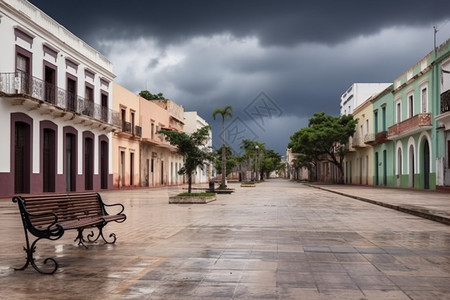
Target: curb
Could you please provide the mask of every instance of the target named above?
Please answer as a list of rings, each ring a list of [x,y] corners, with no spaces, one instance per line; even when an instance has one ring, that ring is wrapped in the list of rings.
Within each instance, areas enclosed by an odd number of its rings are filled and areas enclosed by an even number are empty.
[[[409,207],[394,205],[387,203],[370,199],[348,194],[328,189],[313,185],[308,185],[308,186],[330,192],[351,198],[365,202],[388,208],[396,210],[405,213],[413,215],[430,220],[441,223],[446,225],[450,225],[450,218],[435,214],[434,215],[431,211],[424,208],[416,207]]]

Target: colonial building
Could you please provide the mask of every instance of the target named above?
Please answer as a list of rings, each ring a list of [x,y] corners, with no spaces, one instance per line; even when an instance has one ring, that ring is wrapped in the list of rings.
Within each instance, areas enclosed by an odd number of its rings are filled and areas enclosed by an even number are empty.
[[[170,100],[148,100],[139,97],[140,109],[140,122],[142,129],[142,137],[140,145],[140,176],[141,186],[153,187],[157,186],[181,184],[185,182],[184,176],[177,174],[183,165],[183,157],[177,153],[177,148],[173,146],[159,133],[160,129],[170,129],[182,131],[184,125],[183,120],[184,108]]]
[[[285,173],[285,178],[287,178],[293,180],[304,180],[302,181],[311,180],[315,180],[314,174],[310,174],[310,173],[307,168],[303,167],[301,167],[301,168],[297,166],[297,159],[300,154],[292,152],[292,149],[288,148],[287,147],[286,154],[285,164],[286,168]]]
[[[198,115],[194,110],[190,112],[184,112],[184,130],[187,134],[191,134],[204,127],[209,125],[205,120]],[[213,168],[213,162],[209,163],[205,163],[202,167],[197,167],[196,171],[192,179],[192,183],[207,183],[211,178],[215,176]],[[209,137],[203,147],[209,152],[212,152],[212,132],[210,128],[209,133]]]
[[[436,82],[433,82],[432,89],[432,94],[436,99],[435,104],[433,107],[434,117],[437,122],[436,129],[438,138],[436,143],[438,146],[436,153],[436,188],[450,190],[450,40],[447,40],[447,42],[443,44],[431,54],[436,57],[432,63],[432,73],[434,78],[437,78]]]
[[[4,196],[20,193],[33,193],[95,190],[111,188],[113,180],[112,149],[112,132],[120,128],[118,112],[112,110],[113,78],[112,63],[97,51],[75,36],[36,7],[24,0],[0,0],[0,124],[1,128],[0,137],[4,144],[0,149],[0,155],[4,158],[0,162],[0,195]]]
[[[366,169],[367,175],[366,183],[375,185],[410,188],[431,189],[448,189],[450,185],[450,166],[449,162],[450,152],[450,120],[448,93],[450,86],[450,40],[431,52],[394,80],[393,84],[380,93],[367,100],[364,104],[354,110],[355,117],[358,118],[358,126],[347,150],[346,163],[346,182],[356,184],[364,184],[364,175]],[[363,160],[356,163],[360,168],[354,166],[355,157],[367,157],[368,164]],[[371,109],[373,113],[368,113],[367,108]],[[359,176],[354,174],[355,171],[363,176]]]
[[[121,129],[113,135],[113,152],[114,188],[133,187],[140,186],[140,178],[139,174],[140,166],[140,145],[142,134],[142,128],[140,125],[140,97],[136,94],[122,87],[116,83],[113,84],[114,97],[113,106],[115,110],[119,111],[120,119]]]
[[[412,187],[428,189],[430,188],[434,189],[436,184],[436,169],[434,163],[436,156],[436,152],[432,153],[432,138],[435,139],[436,128],[433,124],[432,119],[433,97],[430,99],[430,94],[431,84],[433,80],[431,76],[431,67],[428,62],[428,57],[425,57],[396,79],[394,80],[393,99],[393,109],[387,113],[393,114],[393,124],[389,124],[387,138],[394,143],[393,152],[394,163],[391,167],[396,177],[395,187]]]

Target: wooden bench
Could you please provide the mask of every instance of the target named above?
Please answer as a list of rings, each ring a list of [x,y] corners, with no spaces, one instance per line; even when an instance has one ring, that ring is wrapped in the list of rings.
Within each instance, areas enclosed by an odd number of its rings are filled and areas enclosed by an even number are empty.
[[[54,258],[45,258],[44,265],[50,260],[53,264],[53,268],[49,271],[43,270],[36,265],[33,255],[35,251],[37,242],[42,239],[56,240],[62,237],[66,230],[77,230],[78,234],[75,240],[78,244],[86,247],[85,242],[94,243],[101,237],[105,243],[112,244],[116,242],[116,237],[114,233],[109,234],[110,241],[106,240],[103,234],[103,229],[106,224],[113,221],[121,223],[125,221],[126,216],[123,212],[125,207],[121,204],[105,204],[102,200],[100,194],[93,192],[87,192],[83,193],[53,194],[22,196],[17,196],[13,197],[12,201],[18,204],[25,234],[27,259],[24,266],[14,270],[25,270],[30,263],[37,272],[44,274],[52,274],[58,269],[58,264]],[[118,213],[112,215],[108,214],[105,208],[117,206]],[[83,232],[86,228],[93,229],[98,229],[96,237],[93,230],[84,237]],[[29,234],[37,238],[30,244]]]

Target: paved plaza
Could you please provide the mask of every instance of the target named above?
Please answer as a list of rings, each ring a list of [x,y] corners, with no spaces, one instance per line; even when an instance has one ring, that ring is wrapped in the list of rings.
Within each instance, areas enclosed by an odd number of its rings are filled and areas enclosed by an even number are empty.
[[[236,191],[230,195],[218,195],[217,200],[208,204],[168,204],[168,197],[181,191],[183,187],[110,191],[101,193],[106,203],[124,203],[127,220],[121,224],[112,223],[105,227],[106,233],[114,232],[118,236],[116,245],[93,244],[87,249],[73,242],[77,232],[69,231],[58,241],[41,240],[37,245],[37,264],[47,257],[58,259],[60,267],[54,275],[41,275],[32,268],[22,271],[14,271],[11,267],[20,267],[25,263],[24,235],[16,204],[9,199],[0,199],[0,299],[190,299],[287,299],[450,299],[450,226],[406,213],[372,204],[325,190],[280,179],[274,179],[259,184],[254,188],[230,184]],[[429,197],[444,195],[428,192]],[[376,194],[385,193],[389,190],[379,189]]]

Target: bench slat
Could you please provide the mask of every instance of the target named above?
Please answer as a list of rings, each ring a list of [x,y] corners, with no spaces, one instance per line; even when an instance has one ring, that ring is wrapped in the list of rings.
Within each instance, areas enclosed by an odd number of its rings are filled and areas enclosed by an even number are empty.
[[[126,219],[125,215],[106,215],[101,201],[97,193],[74,193],[72,194],[59,194],[37,195],[33,195],[22,197],[27,210],[31,214],[39,214],[51,212],[58,216],[58,224],[67,229],[73,229],[96,225],[106,222],[121,220]],[[32,225],[41,230],[48,228],[55,220],[52,215],[46,215],[42,216],[29,216]]]

